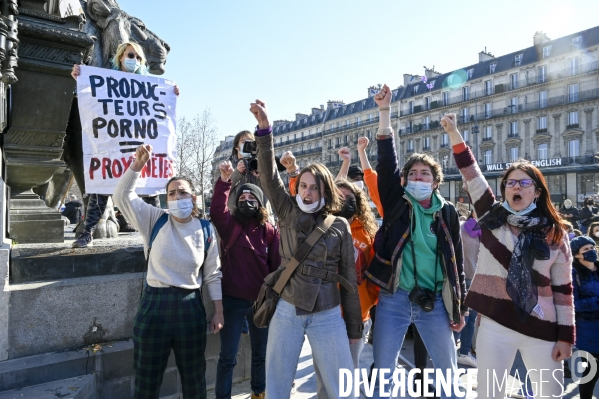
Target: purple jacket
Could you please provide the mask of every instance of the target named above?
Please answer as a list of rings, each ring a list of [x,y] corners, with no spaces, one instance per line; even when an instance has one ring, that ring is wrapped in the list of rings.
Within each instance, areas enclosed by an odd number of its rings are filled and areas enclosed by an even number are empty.
[[[272,225],[266,226],[259,225],[256,219],[250,219],[248,223],[241,223],[230,214],[227,204],[232,181],[224,182],[219,177],[215,185],[210,210],[211,220],[217,231],[221,241],[222,294],[252,301],[256,300],[261,286],[266,276],[277,269],[280,265],[281,261],[279,253],[279,233]],[[228,245],[228,249],[223,255],[223,249]]]

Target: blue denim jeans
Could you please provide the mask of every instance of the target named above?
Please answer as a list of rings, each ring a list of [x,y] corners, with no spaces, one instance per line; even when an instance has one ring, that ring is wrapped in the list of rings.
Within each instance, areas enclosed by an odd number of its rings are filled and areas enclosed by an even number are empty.
[[[395,370],[399,353],[408,327],[411,323],[415,324],[436,369],[446,370],[450,369],[453,377],[457,370],[457,363],[456,348],[450,325],[449,317],[442,300],[440,292],[437,295],[433,311],[425,312],[416,304],[410,302],[408,296],[409,292],[399,289],[392,295],[381,290],[377,307],[377,318],[373,342],[374,361],[375,367],[379,369],[383,368]],[[379,398],[379,379],[377,378],[376,387],[374,392],[375,398]],[[386,392],[392,392],[393,388],[391,381]],[[456,397],[452,388],[452,398]],[[443,391],[442,398],[446,398]],[[406,395],[408,387],[406,382]]]
[[[232,378],[239,346],[244,319],[248,321],[251,344],[252,359],[251,368],[251,388],[254,393],[258,394],[265,391],[265,360],[268,335],[268,328],[257,328],[253,322],[252,301],[224,295],[222,299],[224,316],[224,325],[220,332],[221,348],[217,369],[215,388],[215,395],[217,399],[231,398]]]
[[[454,332],[454,336],[455,340],[461,339],[461,343],[459,351],[461,355],[467,355],[470,351],[474,334],[477,312],[470,308],[469,315],[465,318],[466,324],[461,332]],[[472,280],[466,279],[466,285],[467,289],[469,291]]]
[[[266,359],[266,397],[281,399],[289,398],[305,334],[307,336],[312,349],[313,362],[319,368],[328,397],[333,398],[339,398],[339,368],[353,370],[353,363],[345,323],[341,315],[340,306],[312,314],[302,315],[296,315],[296,310],[294,306],[280,298],[275,313],[270,323]]]

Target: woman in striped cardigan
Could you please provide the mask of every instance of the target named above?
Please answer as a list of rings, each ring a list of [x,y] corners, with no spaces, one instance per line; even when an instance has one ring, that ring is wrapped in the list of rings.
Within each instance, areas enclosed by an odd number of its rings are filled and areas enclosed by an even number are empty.
[[[466,299],[466,305],[483,315],[477,339],[478,379],[477,398],[504,398],[507,378],[517,351],[522,355],[535,396],[560,397],[563,393],[563,376],[561,361],[570,357],[574,336],[574,313],[571,276],[572,257],[567,235],[564,230],[562,221],[552,205],[546,182],[538,168],[526,161],[513,162],[501,179],[501,194],[503,201],[499,202],[482,174],[472,153],[465,144],[457,128],[455,114],[446,114],[440,122],[451,139],[456,163],[467,186],[481,225],[481,243],[477,270]]]

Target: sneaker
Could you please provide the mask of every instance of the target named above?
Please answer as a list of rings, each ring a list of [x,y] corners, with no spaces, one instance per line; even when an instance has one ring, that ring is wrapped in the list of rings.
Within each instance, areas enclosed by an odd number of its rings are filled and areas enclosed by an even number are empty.
[[[457,359],[457,363],[470,366],[473,367],[477,367],[477,362],[476,358],[469,353],[467,355],[459,354],[458,358]]]
[[[93,239],[90,233],[86,232],[83,232],[79,238],[72,244],[72,248],[85,248],[93,245],[92,243]]]

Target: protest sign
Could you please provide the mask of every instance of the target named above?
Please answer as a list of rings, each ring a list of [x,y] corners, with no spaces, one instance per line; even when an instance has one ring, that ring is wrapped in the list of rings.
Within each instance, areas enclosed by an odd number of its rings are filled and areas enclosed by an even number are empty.
[[[82,140],[86,193],[112,194],[119,179],[133,161],[136,147],[143,144],[152,144],[154,154],[143,169],[135,190],[139,194],[156,194],[165,192],[165,186],[169,178],[175,175],[176,144],[175,125],[176,98],[173,82],[163,79],[113,70],[80,65],[81,73],[77,80],[78,102],[82,128]]]

